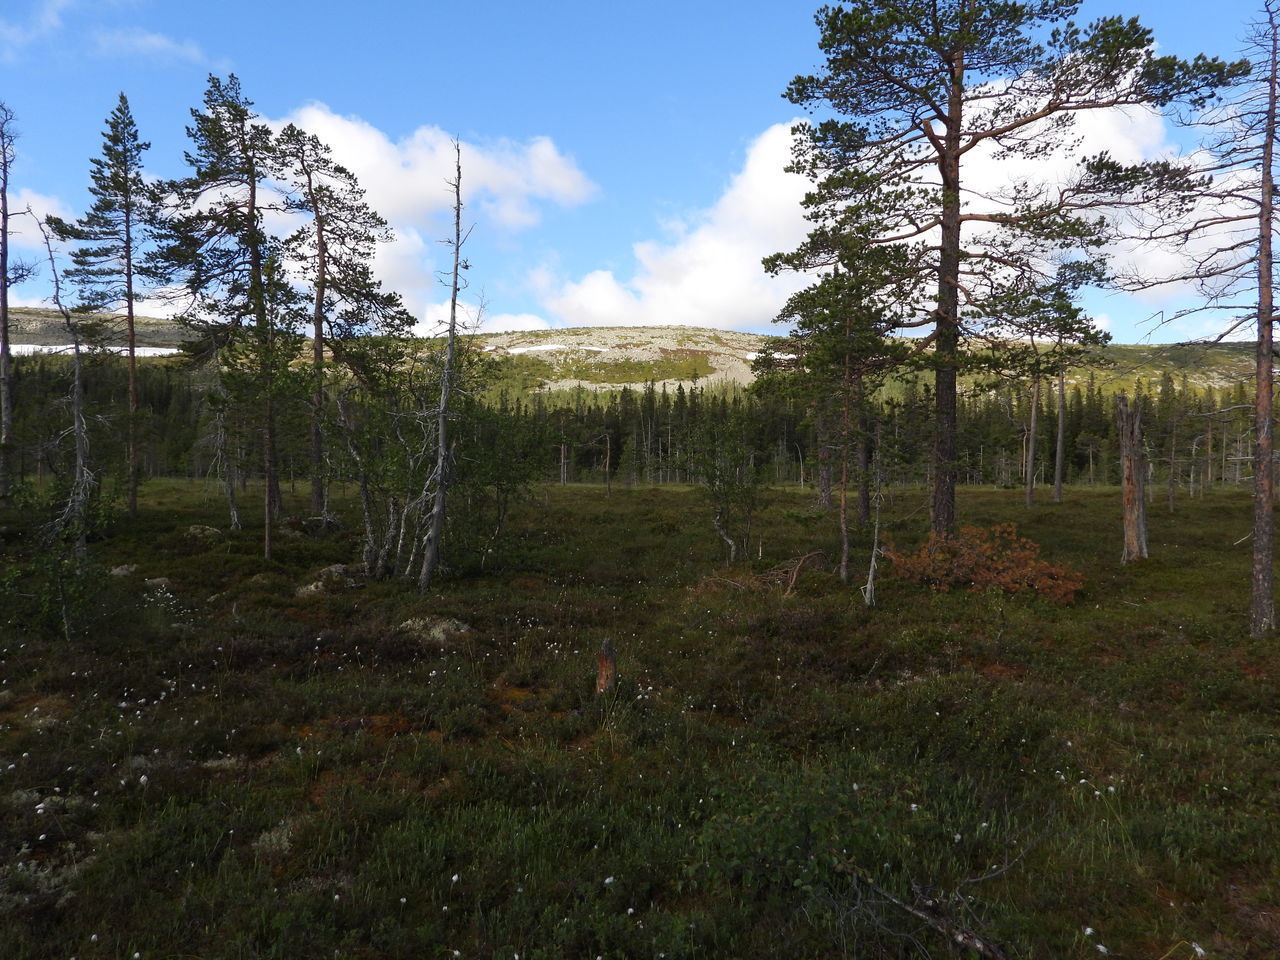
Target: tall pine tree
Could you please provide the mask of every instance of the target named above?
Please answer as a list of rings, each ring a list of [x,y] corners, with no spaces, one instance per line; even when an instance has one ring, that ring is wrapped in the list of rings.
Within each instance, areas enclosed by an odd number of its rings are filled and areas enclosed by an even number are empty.
[[[200,334],[211,358],[232,360],[238,375],[233,382],[254,395],[239,398],[256,406],[264,483],[264,557],[272,555],[272,524],[280,510],[276,426],[276,403],[288,382],[289,350],[297,346],[293,325],[298,315],[294,294],[280,274],[281,244],[265,229],[266,212],[283,204],[271,186],[282,174],[274,132],[254,113],[234,74],[224,80],[210,75],[203,111],[192,110],[193,124],[186,129],[193,146],[186,156],[192,175],[167,185],[176,209],[165,221],[163,239],[153,261],[159,276],[182,285],[188,297],[181,318]],[[256,366],[256,377],[244,377],[243,371]]]
[[[142,155],[151,146],[141,140],[126,97],[122,91],[104,130],[102,156],[91,159],[90,192],[95,199],[88,212],[73,225],[51,217],[49,223],[60,239],[83,242],[71,255],[73,267],[65,271],[65,279],[78,287],[78,310],[99,312],[123,308],[126,327],[128,367],[128,416],[126,446],[127,470],[127,500],[130,516],[137,511],[138,467],[137,443],[139,402],[136,354],[135,304],[143,298],[139,288],[139,275],[156,205],[142,177]]]
[[[794,169],[810,176],[818,185],[805,202],[821,229],[843,231],[852,224],[873,225],[872,243],[908,245],[910,275],[922,292],[914,325],[928,329],[936,370],[932,527],[941,534],[954,528],[957,473],[957,381],[962,335],[976,331],[991,317],[990,300],[1013,281],[1028,287],[1052,281],[1056,261],[1066,249],[1096,247],[1103,239],[1098,212],[1114,199],[1117,184],[1169,176],[1168,168],[1121,168],[1106,157],[1081,165],[1072,183],[1047,183],[1015,178],[994,191],[969,176],[975,157],[995,169],[1012,170],[1017,161],[1043,160],[1070,141],[1073,118],[1082,111],[1200,99],[1231,76],[1232,67],[1200,57],[1191,63],[1154,55],[1151,35],[1134,20],[1107,17],[1082,30],[1071,21],[1079,6],[1071,0],[1012,3],[1001,0],[849,0],[817,12],[825,64],[819,74],[796,77],[784,95],[794,103],[830,114],[820,122],[800,128]],[[804,267],[829,266],[827,242],[817,242]]]
[[[390,241],[393,235],[387,224],[364,200],[364,192],[353,174],[333,159],[328,145],[292,124],[286,126],[277,140],[284,180],[290,191],[289,208],[309,218],[285,243],[292,262],[298,265],[311,290],[312,370],[312,405],[310,426],[311,510],[317,516],[327,514],[326,453],[323,426],[326,403],[325,352],[326,345],[340,363],[347,358],[353,338],[372,334],[404,334],[411,324],[398,295],[382,290],[371,268],[376,243]]]

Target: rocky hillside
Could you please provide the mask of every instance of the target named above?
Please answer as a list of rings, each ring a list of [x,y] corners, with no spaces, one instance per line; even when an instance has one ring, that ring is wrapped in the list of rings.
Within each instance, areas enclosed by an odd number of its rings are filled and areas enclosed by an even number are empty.
[[[61,316],[56,310],[14,306],[10,311],[10,341],[16,345],[54,346],[66,344],[70,341]],[[148,347],[176,347],[190,336],[187,330],[173,321],[148,317],[136,317],[135,322],[137,345]],[[91,316],[91,320],[102,321],[103,329],[109,332],[109,339],[123,344],[125,338],[123,317]]]
[[[502,359],[504,380],[523,389],[554,389],[567,388],[610,389],[653,382],[671,387],[678,383],[751,383],[751,363],[768,338],[757,334],[670,325],[666,327],[593,327],[487,334],[475,338],[480,349]],[[1222,389],[1253,378],[1252,344],[1229,343],[1214,345],[1110,345],[1099,352],[1100,364],[1071,372],[1070,380],[1081,383],[1092,373],[1108,391],[1131,388],[1137,378],[1151,384],[1167,373],[1196,387]],[[65,344],[68,338],[56,310],[13,307],[11,343],[47,346]],[[138,345],[150,347],[175,347],[190,335],[174,321],[142,317],[137,319]],[[116,338],[123,342],[123,324],[116,318],[109,319]]]

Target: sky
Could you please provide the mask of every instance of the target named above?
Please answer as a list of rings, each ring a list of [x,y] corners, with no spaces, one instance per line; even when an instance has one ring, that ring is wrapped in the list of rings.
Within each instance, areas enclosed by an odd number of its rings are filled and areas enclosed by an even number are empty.
[[[470,311],[485,330],[612,325],[684,324],[784,334],[771,319],[804,278],[766,276],[760,258],[796,246],[807,232],[799,204],[806,184],[783,170],[798,109],[780,96],[790,79],[819,65],[813,2],[698,0],[613,4],[577,0],[440,2],[224,0],[215,5],[159,0],[5,0],[0,6],[0,98],[15,112],[20,138],[10,186],[11,206],[75,218],[87,207],[89,159],[100,154],[104,122],[123,90],[150,150],[143,161],[156,177],[182,176],[190,111],[200,104],[209,74],[235,73],[259,114],[274,125],[292,121],[320,136],[359,177],[373,206],[393,225],[397,240],[378,254],[377,271],[430,331],[446,314],[448,293],[438,280],[449,255],[452,140],[462,145]],[[1256,6],[1247,0],[1220,0],[1207,6],[1154,0],[1087,1],[1077,20],[1116,14],[1141,17],[1164,53],[1234,57]],[[1093,292],[1084,299],[1087,310],[1119,342],[1174,342],[1214,332],[1204,319],[1160,323],[1189,302],[1177,290],[1134,296]],[[1087,143],[1136,159],[1186,147],[1181,132],[1158,116],[1096,117],[1085,130]],[[13,303],[39,305],[48,292],[40,279],[13,289]],[[29,229],[14,244],[32,243]]]

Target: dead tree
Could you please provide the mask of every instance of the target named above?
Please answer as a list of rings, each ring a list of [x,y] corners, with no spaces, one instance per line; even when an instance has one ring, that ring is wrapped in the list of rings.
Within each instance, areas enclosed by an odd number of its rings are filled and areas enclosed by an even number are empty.
[[[444,525],[446,501],[450,478],[448,422],[456,349],[458,320],[457,316],[460,287],[460,273],[466,266],[461,257],[461,249],[465,239],[462,228],[462,216],[460,143],[454,140],[455,154],[455,178],[448,182],[454,193],[454,234],[452,240],[446,241],[452,248],[451,295],[446,347],[441,379],[436,433],[437,453],[431,514],[429,528],[423,543],[423,556],[419,583],[420,589],[427,590],[439,563],[440,551],[439,547]]]
[[[1123,565],[1148,557],[1143,462],[1143,451],[1141,425],[1141,405],[1137,400],[1131,405],[1126,394],[1121,393],[1115,399],[1121,461],[1124,544],[1121,559]]]
[[[9,174],[15,157],[14,141],[17,137],[14,112],[0,101],[0,505],[7,505],[10,493],[10,454],[13,442],[13,401],[12,366],[9,332],[9,289],[11,282],[9,247],[10,213],[8,203]]]
[[[36,221],[44,243],[53,287],[53,301],[72,340],[72,363],[73,377],[71,395],[72,423],[71,429],[74,445],[74,465],[70,488],[61,512],[54,522],[54,532],[61,538],[70,538],[76,564],[82,564],[86,558],[89,517],[96,481],[88,462],[88,433],[84,410],[84,383],[80,328],[63,302],[61,279],[53,249],[50,232],[28,207],[27,213]]]

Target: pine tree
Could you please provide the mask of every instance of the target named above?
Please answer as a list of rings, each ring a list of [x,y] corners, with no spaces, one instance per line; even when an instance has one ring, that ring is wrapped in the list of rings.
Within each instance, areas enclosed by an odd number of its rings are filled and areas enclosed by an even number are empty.
[[[126,96],[122,91],[103,132],[103,156],[91,159],[90,192],[95,199],[88,212],[73,225],[50,217],[50,225],[60,239],[81,241],[86,244],[71,252],[72,268],[65,271],[65,279],[78,287],[78,311],[99,312],[124,308],[125,314],[128,365],[127,500],[130,515],[136,514],[138,479],[137,429],[139,408],[135,326],[135,304],[143,298],[137,284],[143,254],[156,207],[142,176],[141,157],[150,145],[141,141]]]
[[[291,260],[299,264],[312,292],[312,407],[310,420],[312,513],[318,516],[327,514],[326,457],[323,430],[325,402],[325,349],[328,345],[340,363],[348,353],[344,348],[355,336],[404,334],[411,322],[396,294],[382,290],[371,269],[376,243],[390,241],[393,235],[384,219],[368,206],[355,176],[332,158],[330,148],[314,136],[291,124],[280,133],[277,145],[286,183],[290,190],[289,209],[310,219],[285,242]]]
[[[912,252],[905,265],[919,290],[932,289],[909,326],[929,327],[936,373],[932,529],[944,534],[954,527],[957,466],[957,381],[962,337],[999,318],[987,304],[1014,281],[1030,288],[1052,280],[1056,263],[1065,249],[1096,249],[1104,239],[1097,211],[1113,201],[1119,188],[1137,182],[1158,183],[1172,174],[1168,166],[1122,168],[1105,156],[1080,166],[1078,180],[1067,185],[1012,181],[996,196],[973,188],[967,175],[975,149],[988,163],[1049,156],[1069,140],[1072,120],[1080,111],[1201,99],[1232,75],[1227,65],[1200,57],[1191,63],[1153,55],[1151,35],[1133,19],[1105,18],[1082,30],[1070,21],[1079,5],[1071,0],[1043,0],[1028,4],[983,0],[850,0],[817,12],[825,69],[817,75],[796,77],[785,94],[794,104],[831,111],[831,117],[799,129],[794,169],[818,183],[805,202],[821,233],[859,231],[872,243],[903,245]],[[831,243],[819,235],[797,253],[807,268],[826,267]]]
[[[176,208],[164,223],[160,246],[152,260],[156,277],[182,284],[187,299],[180,318],[200,334],[207,355],[216,363],[231,357],[239,370],[256,363],[256,378],[235,377],[236,383],[254,392],[240,400],[257,405],[264,481],[264,557],[272,555],[272,523],[281,510],[277,465],[276,404],[289,385],[289,351],[301,346],[294,328],[299,315],[292,289],[280,279],[281,243],[265,229],[266,212],[283,207],[283,200],[271,190],[282,174],[275,134],[253,111],[234,74],[223,80],[211,74],[202,111],[192,109],[193,124],[186,129],[193,147],[185,154],[192,175],[166,185]]]

